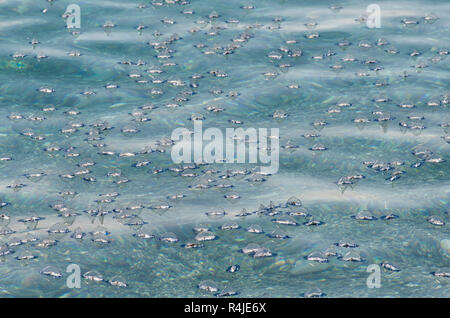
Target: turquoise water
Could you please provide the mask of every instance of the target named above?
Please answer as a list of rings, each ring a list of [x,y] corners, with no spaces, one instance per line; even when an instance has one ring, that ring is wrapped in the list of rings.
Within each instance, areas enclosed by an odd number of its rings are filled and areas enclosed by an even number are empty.
[[[381,9],[381,28],[368,28],[362,18],[372,1],[214,1],[68,1],[0,0],[0,159],[0,215],[0,295],[6,297],[208,297],[231,291],[242,297],[302,297],[314,291],[325,297],[449,297],[450,238],[449,223],[449,96],[450,4],[446,1],[376,1]],[[216,163],[181,168],[171,160],[171,145],[162,145],[179,126],[193,130],[192,114],[204,116],[203,127],[279,128],[279,171],[257,182],[256,164]],[[368,265],[393,264],[399,271],[381,268],[381,288],[367,288]],[[63,14],[71,2],[81,6],[81,29],[67,29]],[[77,263],[82,273],[80,288],[68,288],[66,267]],[[271,256],[255,257],[262,253],[243,253],[251,243],[271,250]],[[217,237],[213,240],[197,242],[198,229],[208,229]],[[103,281],[94,281],[83,277],[92,272]],[[275,223],[274,219],[295,222],[297,226]],[[237,229],[223,230],[221,226],[237,223]],[[286,204],[293,196],[299,200],[297,206]],[[221,209],[227,214],[211,216],[209,212]],[[248,228],[262,228],[264,233],[249,233]],[[322,221],[320,226],[305,225],[310,220]],[[43,247],[45,240],[55,240],[55,246]],[[201,248],[185,248],[191,242],[202,244]],[[237,264],[241,270],[231,273],[226,269]],[[311,151],[317,144],[327,148],[323,151]],[[43,220],[22,222],[37,215]],[[198,184],[207,185],[207,189],[193,190]],[[311,256],[320,256],[324,262],[313,261]],[[164,242],[169,237],[177,237],[177,242]],[[251,215],[239,216],[244,207]],[[227,173],[239,170],[247,175]],[[229,120],[242,121],[241,127]],[[233,193],[237,199],[224,198]],[[391,213],[396,218],[383,219]],[[360,220],[362,215],[374,220]],[[103,26],[110,21],[115,27]],[[210,292],[198,286],[209,286]]]

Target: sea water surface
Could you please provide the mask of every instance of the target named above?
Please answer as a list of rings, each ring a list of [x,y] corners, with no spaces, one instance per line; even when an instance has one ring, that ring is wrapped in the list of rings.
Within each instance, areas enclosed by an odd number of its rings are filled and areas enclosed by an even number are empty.
[[[450,36],[449,1],[376,1],[381,13],[381,28],[368,28],[366,7],[374,1],[242,0],[217,1],[45,0],[0,0],[0,286],[1,297],[213,297],[217,296],[264,297],[450,297],[450,238],[449,221],[450,183],[449,156]],[[279,128],[279,172],[264,176],[257,173],[258,164],[220,163],[182,166],[171,161],[171,131],[182,126],[193,130],[192,115],[203,116],[203,128]],[[80,6],[80,28],[68,28],[64,14],[71,3]],[[81,288],[67,286],[73,278],[66,270],[71,263],[80,267]],[[380,285],[373,289],[367,268],[373,263],[380,271]],[[231,265],[239,265],[237,272],[226,271]],[[256,245],[255,252],[243,253]],[[250,214],[241,217],[243,208]]]

